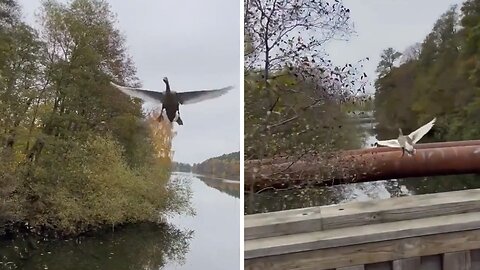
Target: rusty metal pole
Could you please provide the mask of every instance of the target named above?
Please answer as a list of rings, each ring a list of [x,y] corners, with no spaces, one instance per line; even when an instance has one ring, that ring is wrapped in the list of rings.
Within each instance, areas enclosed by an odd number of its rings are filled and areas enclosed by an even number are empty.
[[[468,140],[464,141],[456,141],[446,142],[424,143],[415,145],[416,150],[417,149],[440,148],[448,147],[469,146],[471,146],[480,145],[480,140]],[[375,148],[370,148],[344,151],[345,154],[362,154],[374,152],[383,152],[398,151],[398,148],[382,147],[379,147]]]
[[[344,156],[345,161],[351,162],[355,164],[352,176],[348,179],[342,179],[349,181],[369,181],[385,179],[413,177],[459,174],[480,173],[480,145],[471,145],[467,146],[457,146],[417,149],[415,156],[409,156],[406,154],[402,157],[402,150],[382,152],[375,152],[363,154],[349,155]]]
[[[480,173],[480,140],[466,141],[420,144],[416,146],[416,153],[413,157],[406,154],[402,157],[402,152],[400,148],[373,148],[349,151],[345,151],[339,154],[337,159],[331,163],[336,164],[327,178],[321,176],[321,171],[326,169],[320,160],[302,160],[294,164],[290,162],[270,163],[262,163],[258,161],[250,163],[245,163],[245,186],[254,186],[256,190],[271,186],[283,188],[292,185],[301,185],[308,182],[323,185],[332,185],[344,183],[359,182],[399,178],[457,174]]]

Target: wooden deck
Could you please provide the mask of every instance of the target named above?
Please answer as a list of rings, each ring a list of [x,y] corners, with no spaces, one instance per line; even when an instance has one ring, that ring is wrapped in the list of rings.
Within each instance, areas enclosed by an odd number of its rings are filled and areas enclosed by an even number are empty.
[[[470,269],[480,269],[480,189],[469,190],[378,200],[308,208],[245,216],[245,269],[340,269],[344,270],[369,269],[381,270],[386,269],[400,270],[405,269],[443,270]]]

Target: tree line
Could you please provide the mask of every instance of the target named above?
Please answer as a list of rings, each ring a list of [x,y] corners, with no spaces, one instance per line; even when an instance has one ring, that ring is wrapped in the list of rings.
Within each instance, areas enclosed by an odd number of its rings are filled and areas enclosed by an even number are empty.
[[[191,172],[204,175],[229,179],[233,179],[237,180],[240,179],[240,152],[231,152],[233,153],[226,154],[208,159],[200,163],[196,163],[192,165],[187,163],[173,162],[172,167],[174,171],[187,172]]]
[[[460,8],[453,6],[440,16],[434,25],[430,33],[420,42],[413,44],[402,53],[390,48],[383,51],[377,71],[378,77],[375,84],[376,90],[375,99],[376,117],[379,122],[379,132],[387,133],[391,130],[401,127],[411,131],[437,116],[437,122],[432,131],[429,140],[455,140],[478,139],[480,135],[480,50],[478,46],[480,39],[480,33],[477,29],[480,24],[480,0],[468,0],[463,3]]]
[[[225,154],[212,158],[206,160],[202,162],[197,164],[193,164],[192,168],[192,172],[204,175],[236,180],[240,180],[240,152],[231,152],[233,153]]]

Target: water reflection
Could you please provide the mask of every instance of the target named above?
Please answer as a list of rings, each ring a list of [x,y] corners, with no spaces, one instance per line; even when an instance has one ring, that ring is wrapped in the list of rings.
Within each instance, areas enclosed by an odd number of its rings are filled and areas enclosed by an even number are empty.
[[[196,232],[190,243],[190,250],[186,257],[186,263],[180,266],[173,263],[168,265],[166,269],[210,269],[208,270],[238,269],[240,265],[240,241],[239,237],[240,227],[240,199],[233,194],[238,194],[238,190],[234,192],[235,186],[239,186],[238,182],[218,179],[185,173],[175,173],[173,177],[190,179],[191,186],[193,193],[191,200],[196,212],[196,216],[179,216],[173,217],[170,221],[178,227],[193,228]]]
[[[312,187],[301,189],[297,189],[269,192],[265,192],[258,194],[251,194],[244,196],[249,205],[245,209],[246,214],[277,211],[315,206],[335,204],[351,201],[363,201],[371,199],[380,199],[389,198],[393,193],[397,196],[404,196],[410,194],[407,189],[396,181],[380,181],[376,182],[359,183],[344,185],[339,185],[331,187]]]
[[[191,204],[197,216],[180,216],[168,217],[168,223],[162,224],[155,224],[149,223],[125,226],[123,228],[65,241],[46,241],[38,242],[32,239],[18,237],[14,239],[0,240],[0,270],[7,269],[133,269],[238,269],[240,249],[239,234],[240,227],[239,182],[221,179],[214,179],[197,175],[184,173],[174,173],[171,180],[185,186],[192,192]]]
[[[451,175],[449,176],[441,176],[387,180],[371,182],[359,183],[329,187],[312,187],[303,189],[285,190],[280,190],[269,192],[263,192],[259,194],[245,194],[245,214],[250,214],[277,211],[315,206],[335,204],[353,201],[363,201],[375,199],[382,199],[419,194],[426,194],[467,189],[476,188],[480,188],[480,175]]]
[[[215,179],[199,175],[197,177],[204,183],[208,186],[212,188],[214,188],[222,192],[223,193],[227,194],[236,198],[240,198],[240,182],[235,180],[219,179],[220,178]]]
[[[127,226],[113,233],[98,234],[93,237],[82,237],[66,241],[45,241],[37,242],[31,239],[21,238],[0,241],[0,269],[149,269],[160,269],[170,261],[174,261],[180,264],[184,263],[185,255],[189,249],[189,241],[192,237],[192,230],[181,230],[169,224],[157,224],[147,223]]]
[[[257,194],[245,194],[245,214],[250,214],[316,206],[334,204],[353,201],[362,201],[376,199],[381,199],[419,194],[425,194],[443,192],[476,188],[480,188],[480,174],[472,175],[456,175],[424,177],[385,180],[372,182],[358,183],[328,187],[312,187],[301,189],[268,191]],[[367,147],[371,147],[376,140],[375,119],[371,118],[362,118],[358,124],[363,132],[363,148]],[[392,138],[398,136],[398,132],[383,130],[379,132],[383,138]]]

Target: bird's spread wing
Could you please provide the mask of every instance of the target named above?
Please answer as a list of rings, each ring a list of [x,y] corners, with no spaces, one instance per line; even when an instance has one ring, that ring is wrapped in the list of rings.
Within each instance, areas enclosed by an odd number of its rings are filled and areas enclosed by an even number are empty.
[[[414,144],[418,142],[426,133],[428,133],[433,126],[436,120],[436,118],[433,119],[433,120],[414,131],[408,135],[412,140],[412,141]]]
[[[380,141],[382,140],[377,141],[377,144],[380,145],[388,147],[401,147],[398,141],[399,140],[393,139],[389,140],[384,140]]]
[[[164,94],[161,92],[140,88],[136,88],[121,86],[116,84],[112,82],[110,82],[110,84],[121,91],[129,96],[139,98],[143,100],[144,101],[148,101],[158,103],[163,103],[164,99]]]
[[[190,104],[195,103],[206,100],[215,98],[223,95],[233,88],[232,86],[230,86],[223,88],[219,89],[207,90],[196,91],[186,92],[177,92],[177,97],[180,104]]]

